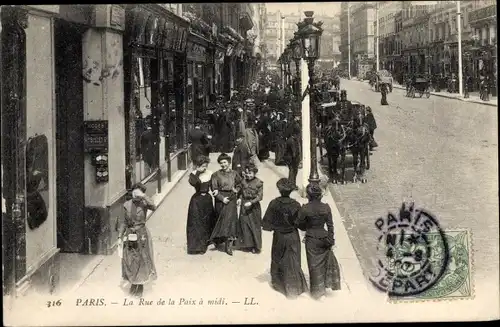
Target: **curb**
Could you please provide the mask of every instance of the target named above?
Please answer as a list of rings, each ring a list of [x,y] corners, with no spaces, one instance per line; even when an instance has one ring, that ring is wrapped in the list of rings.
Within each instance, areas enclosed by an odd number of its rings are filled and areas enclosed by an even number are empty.
[[[488,106],[497,107],[499,105],[491,102],[487,102],[479,100],[476,100],[468,98],[461,98],[446,94],[441,93],[431,92],[431,96],[432,95],[445,98],[458,100],[464,102],[474,103]],[[397,89],[406,90],[406,88],[405,87],[398,84],[393,84],[393,88]],[[366,81],[363,81],[351,79],[350,81],[354,81],[363,83]]]

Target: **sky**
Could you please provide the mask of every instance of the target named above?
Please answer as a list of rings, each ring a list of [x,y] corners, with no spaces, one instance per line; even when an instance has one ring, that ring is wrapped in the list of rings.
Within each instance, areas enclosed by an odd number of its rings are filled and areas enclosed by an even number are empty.
[[[299,8],[301,8],[301,11],[311,10],[316,13],[320,13],[324,14],[328,13],[328,16],[334,16],[338,12],[340,12],[340,2],[305,2],[301,3],[295,2],[293,3],[266,3],[267,11],[270,12],[274,12],[281,11],[284,15],[291,14],[295,14],[299,12]]]

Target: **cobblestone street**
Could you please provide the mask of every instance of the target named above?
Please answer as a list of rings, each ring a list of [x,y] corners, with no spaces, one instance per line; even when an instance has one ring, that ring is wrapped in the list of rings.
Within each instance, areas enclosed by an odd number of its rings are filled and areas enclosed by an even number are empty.
[[[348,99],[371,106],[378,124],[375,137],[379,145],[371,157],[371,169],[367,172],[368,184],[331,185],[331,189],[363,267],[368,270],[375,255],[377,235],[374,223],[378,217],[385,217],[389,211],[397,214],[403,200],[413,198],[417,207],[429,210],[437,218],[444,230],[467,228],[472,232],[475,265],[473,276],[477,297],[490,291],[488,284],[480,281],[497,275],[498,267],[489,260],[498,253],[498,242],[488,236],[490,231],[498,228],[498,182],[496,177],[498,170],[497,133],[497,108],[434,96],[428,98],[406,98],[404,90],[394,88],[393,92],[388,94],[389,106],[380,106],[380,94],[370,90],[370,86],[363,82],[342,80],[341,88],[347,90]]]

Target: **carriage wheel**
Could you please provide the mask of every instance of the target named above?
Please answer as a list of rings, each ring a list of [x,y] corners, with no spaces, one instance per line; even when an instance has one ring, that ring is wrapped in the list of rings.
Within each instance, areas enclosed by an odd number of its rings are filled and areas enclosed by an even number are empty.
[[[424,93],[424,91],[420,91],[419,94],[420,92],[420,97],[421,99]]]
[[[426,98],[429,98],[431,94],[430,88],[429,87],[426,91]]]

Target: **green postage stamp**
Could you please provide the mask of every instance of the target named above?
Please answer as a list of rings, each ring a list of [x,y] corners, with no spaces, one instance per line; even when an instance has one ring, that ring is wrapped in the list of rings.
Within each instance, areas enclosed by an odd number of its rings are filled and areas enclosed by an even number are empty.
[[[424,301],[435,300],[439,301],[444,300],[469,299],[473,298],[474,292],[472,281],[473,260],[472,239],[470,231],[466,229],[461,230],[444,230],[444,237],[447,244],[449,254],[446,266],[442,275],[430,288],[418,294],[411,296],[400,297],[389,296],[390,302]],[[430,261],[436,263],[442,263],[445,254],[440,246],[431,246],[432,252],[430,257]],[[426,235],[431,245],[436,245],[442,236],[438,233],[430,233]]]

